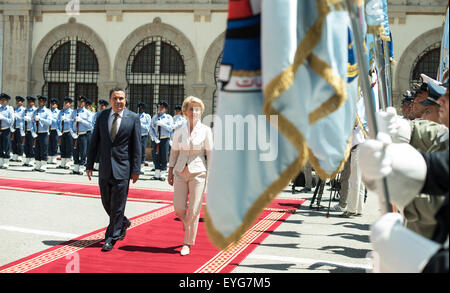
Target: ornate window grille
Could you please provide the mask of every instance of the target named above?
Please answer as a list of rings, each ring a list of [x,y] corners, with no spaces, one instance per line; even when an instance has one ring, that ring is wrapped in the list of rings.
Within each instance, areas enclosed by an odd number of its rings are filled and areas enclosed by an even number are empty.
[[[434,44],[429,47],[422,53],[417,57],[413,65],[413,69],[411,73],[410,82],[411,88],[414,83],[420,84],[421,80],[420,79],[420,74],[424,74],[434,79],[436,78],[438,71],[439,66],[440,50],[440,42]]]
[[[68,96],[75,100],[75,98],[83,95],[89,98],[95,105],[98,100],[98,88],[97,84],[99,71],[98,61],[93,48],[83,40],[77,37],[67,37],[62,39],[53,45],[48,52],[44,60],[44,67],[43,71],[45,83],[42,90],[42,95],[48,96],[50,101],[51,97],[59,99],[61,104],[63,96]]]
[[[126,69],[127,89],[126,89],[129,102],[129,108],[133,111],[137,111],[137,106],[140,101],[146,104],[146,111],[152,115],[157,112],[157,106],[160,101],[166,101],[169,105],[168,113],[173,114],[175,106],[181,105],[184,99],[185,65],[179,48],[171,42],[159,36],[149,37],[138,43],[131,53],[128,59]]]
[[[216,88],[213,93],[212,106],[212,113],[215,114],[217,110],[218,100],[218,93],[219,95],[218,86],[218,79],[220,70],[220,66],[222,61],[223,54],[221,54],[217,60],[215,66],[214,75],[214,79],[216,87]]]

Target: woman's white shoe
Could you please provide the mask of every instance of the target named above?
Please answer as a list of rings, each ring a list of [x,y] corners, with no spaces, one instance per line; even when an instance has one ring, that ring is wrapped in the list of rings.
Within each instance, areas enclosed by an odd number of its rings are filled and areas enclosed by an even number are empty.
[[[181,256],[184,256],[190,254],[190,247],[187,245],[183,245],[181,252],[180,251]]]

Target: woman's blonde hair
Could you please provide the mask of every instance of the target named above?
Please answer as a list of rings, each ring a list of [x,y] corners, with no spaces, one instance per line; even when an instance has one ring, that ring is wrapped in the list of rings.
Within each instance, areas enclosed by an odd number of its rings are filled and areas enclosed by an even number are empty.
[[[201,99],[198,98],[193,96],[190,96],[184,99],[182,106],[182,111],[183,113],[186,112],[189,105],[189,104],[194,103],[196,103],[200,105],[201,107],[201,111],[202,115],[205,109],[205,108],[204,104]]]

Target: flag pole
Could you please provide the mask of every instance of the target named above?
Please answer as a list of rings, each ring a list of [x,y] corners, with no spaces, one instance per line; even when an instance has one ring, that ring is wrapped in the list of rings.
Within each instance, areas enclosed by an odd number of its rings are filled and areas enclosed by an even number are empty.
[[[379,92],[379,100],[381,109],[385,110],[388,104],[387,88],[386,77],[386,71],[385,58],[383,54],[383,50],[382,46],[383,42],[379,35],[375,34],[374,37],[374,41],[375,47],[374,45],[376,55],[377,73],[379,84],[378,88]]]
[[[384,50],[384,55],[385,71],[386,91],[387,98],[387,102],[386,106],[389,107],[393,107],[392,83],[392,75],[391,64],[388,41],[384,40],[383,42]]]
[[[361,15],[361,8],[356,4],[354,0],[345,0],[350,17],[352,31],[354,36],[356,53],[357,53],[358,67],[360,72],[361,86],[363,94],[369,129],[369,134],[372,139],[376,139],[378,133],[378,129],[375,115],[376,111],[375,106],[372,102],[373,101],[370,84],[368,79],[369,75],[368,64],[367,66],[363,45],[364,41],[361,30],[361,27],[359,23]],[[385,206],[386,212],[392,212],[392,207],[389,200],[388,186],[386,178],[381,179],[382,189],[382,194],[385,200]]]

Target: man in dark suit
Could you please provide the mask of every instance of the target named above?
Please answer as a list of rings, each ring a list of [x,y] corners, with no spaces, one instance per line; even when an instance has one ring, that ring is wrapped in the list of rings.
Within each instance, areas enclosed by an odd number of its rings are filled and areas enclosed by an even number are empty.
[[[109,224],[105,234],[105,242],[101,251],[111,251],[117,240],[122,240],[125,236],[126,230],[132,223],[124,216],[124,212],[128,193],[130,179],[135,183],[139,178],[141,163],[141,147],[140,142],[141,136],[139,115],[125,108],[126,100],[124,89],[119,88],[115,88],[110,91],[110,101],[111,109],[104,110],[98,116],[96,121],[89,148],[86,170],[89,180],[91,180],[95,158],[98,152],[100,157],[99,168],[99,182],[102,204],[110,218]]]

